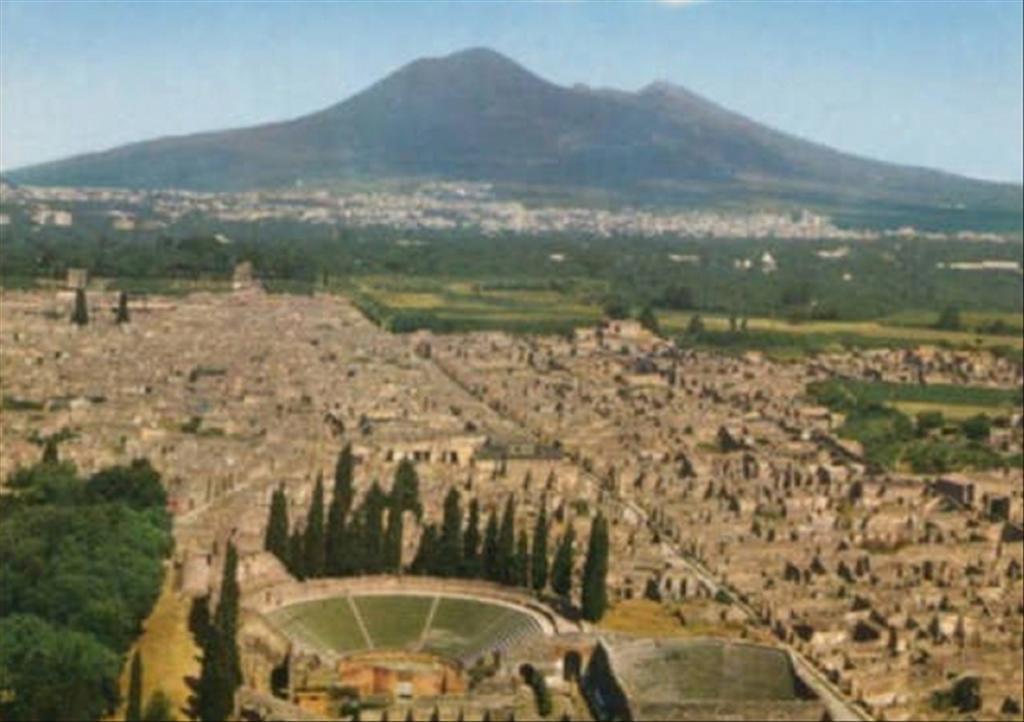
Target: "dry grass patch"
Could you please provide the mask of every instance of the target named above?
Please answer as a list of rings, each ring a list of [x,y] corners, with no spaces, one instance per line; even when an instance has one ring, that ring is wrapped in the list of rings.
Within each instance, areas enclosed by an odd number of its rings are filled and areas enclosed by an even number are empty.
[[[600,629],[644,636],[682,638],[700,636],[735,638],[749,637],[747,626],[741,623],[720,621],[719,616],[726,606],[707,600],[689,600],[680,603],[668,604],[647,599],[623,600],[612,607],[599,624]]]
[[[197,659],[200,654],[188,627],[190,600],[177,593],[173,587],[173,572],[167,571],[162,591],[150,615],[144,622],[143,632],[134,648],[129,652],[121,679],[121,694],[127,698],[131,658],[137,648],[141,653],[143,671],[142,690],[143,707],[153,692],[160,689],[170,698],[177,720],[188,719],[183,710],[187,708],[191,691],[186,682],[186,676],[198,677],[201,669]],[[124,708],[119,711],[119,718],[123,718]]]

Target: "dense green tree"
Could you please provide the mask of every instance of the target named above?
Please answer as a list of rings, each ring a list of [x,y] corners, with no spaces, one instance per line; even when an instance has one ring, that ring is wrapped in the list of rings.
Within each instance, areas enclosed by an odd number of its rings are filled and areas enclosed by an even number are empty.
[[[13,721],[52,720],[56,722],[86,719],[98,719],[112,714],[118,701],[118,681],[120,666],[118,655],[91,635],[52,625],[35,615],[14,614],[0,618],[0,700],[0,719]]]
[[[80,326],[84,326],[88,324],[89,318],[85,290],[76,288],[74,305],[71,317],[71,323]]]
[[[984,414],[979,414],[964,420],[961,424],[961,429],[965,437],[969,440],[979,442],[988,440],[991,432],[991,422],[988,416]]]
[[[479,525],[479,501],[474,497],[470,502],[469,507],[468,518],[463,537],[462,560],[462,577],[467,578],[478,578],[481,574],[481,564],[480,553],[481,537]]]
[[[544,590],[548,582],[549,567],[548,554],[548,527],[546,507],[546,503],[542,501],[533,532],[530,567],[531,586],[538,593]]]
[[[275,555],[281,562],[286,562],[288,556],[289,534],[289,527],[287,507],[287,499],[283,485],[279,485],[274,491],[272,495],[267,526],[264,539],[264,548]]]
[[[126,706],[125,718],[126,722],[140,722],[142,715],[142,662],[140,653],[137,649],[133,654],[130,668],[128,696]]]
[[[572,589],[572,576],[574,560],[575,531],[573,525],[569,522],[560,541],[552,568],[552,587],[556,594],[566,600],[570,597]]]
[[[443,517],[440,542],[440,550],[438,574],[444,577],[453,577],[458,576],[462,567],[462,513],[460,503],[460,495],[457,489],[453,487],[449,491],[445,498],[443,508]]]
[[[525,529],[520,529],[518,536],[515,554],[513,561],[513,583],[524,588],[530,588],[530,551],[528,535]]]
[[[92,476],[87,482],[86,491],[90,501],[120,501],[136,509],[163,508],[167,503],[166,492],[160,480],[160,475],[150,464],[148,460],[136,459],[128,466],[116,466],[103,469]]]
[[[497,518],[493,508],[489,514],[484,537],[482,559],[482,569],[484,578],[491,581],[501,581],[501,576],[499,564],[498,539],[499,534]]]
[[[322,478],[318,476],[315,484],[304,533],[304,573],[309,578],[323,577],[325,569],[324,499],[324,492]]]
[[[115,321],[118,325],[130,322],[130,319],[128,305],[128,297],[127,292],[122,290],[119,294],[118,300],[118,304],[115,317]]]
[[[689,320],[686,333],[691,336],[699,335],[705,332],[705,325],[702,317],[698,314],[694,314]]]
[[[592,622],[599,621],[607,609],[607,594],[606,581],[609,559],[609,541],[607,523],[602,513],[599,511],[592,524],[583,576],[581,605],[583,618]]]
[[[515,506],[514,495],[509,495],[507,499],[498,533],[497,553],[498,581],[510,585],[518,584],[515,574],[515,546],[516,542],[515,531]]]
[[[64,503],[0,504],[0,616],[16,613],[35,614],[47,621],[92,635],[102,644],[122,655],[137,635],[139,622],[148,614],[159,593],[164,572],[162,561],[171,547],[167,512],[162,508],[136,510],[120,501],[76,503],[74,497],[67,497]],[[20,490],[18,497],[38,498],[36,488]],[[34,479],[49,479],[47,474],[35,474]]]

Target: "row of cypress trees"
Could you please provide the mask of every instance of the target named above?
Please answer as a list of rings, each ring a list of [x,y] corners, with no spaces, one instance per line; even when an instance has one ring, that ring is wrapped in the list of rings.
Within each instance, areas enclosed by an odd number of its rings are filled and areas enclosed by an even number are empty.
[[[86,326],[89,322],[89,315],[86,295],[84,289],[78,288],[75,293],[75,300],[71,316],[71,323],[80,326]],[[115,314],[115,323],[120,324],[128,323],[130,320],[126,291],[120,291],[118,299],[118,304]]]
[[[289,529],[286,492],[281,486],[273,493],[265,539],[265,548],[276,555],[296,578],[402,572],[403,515],[407,510],[422,518],[416,471],[408,459],[399,463],[391,493],[386,495],[374,481],[359,508],[353,509],[353,459],[350,445],[345,445],[336,464],[332,500],[325,519],[323,479],[317,479],[304,527]],[[564,600],[571,598],[575,557],[575,529],[568,523],[551,560],[549,552],[550,523],[543,503],[530,536],[526,529],[515,529],[515,496],[509,495],[500,518],[491,510],[481,535],[481,511],[477,498],[470,500],[465,525],[460,492],[453,487],[445,497],[441,524],[426,524],[409,573],[452,578],[483,579],[511,586],[530,588],[539,594],[549,587]],[[607,607],[608,527],[600,512],[593,521],[582,582],[581,603],[584,619],[599,620]]]
[[[411,463],[404,460],[398,467],[391,493],[387,495],[375,481],[358,508],[354,508],[353,461],[351,446],[347,444],[340,454],[335,468],[334,485],[330,506],[325,510],[323,480],[318,478],[304,525],[296,525],[289,531],[287,497],[282,486],[273,493],[264,543],[265,548],[281,559],[292,575],[299,579],[360,574],[393,573],[401,570],[401,544],[403,536],[403,514],[409,511],[421,517],[417,475]]]

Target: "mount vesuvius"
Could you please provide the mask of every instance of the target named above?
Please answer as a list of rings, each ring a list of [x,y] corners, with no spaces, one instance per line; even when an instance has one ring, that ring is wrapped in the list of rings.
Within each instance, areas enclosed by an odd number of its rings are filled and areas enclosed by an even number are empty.
[[[1018,212],[1024,202],[1021,186],[973,180],[933,170],[895,165],[853,156],[763,126],[672,84],[654,83],[636,92],[561,86],[546,81],[492,50],[471,49],[443,57],[416,60],[351,98],[320,111],[285,122],[141,142],[12,171],[9,178],[24,184],[166,188],[225,191],[357,180],[429,178],[488,181],[513,187],[540,186],[568,191],[595,190],[634,199],[710,203],[749,200],[854,205],[877,202],[934,209],[967,208],[976,211]]]

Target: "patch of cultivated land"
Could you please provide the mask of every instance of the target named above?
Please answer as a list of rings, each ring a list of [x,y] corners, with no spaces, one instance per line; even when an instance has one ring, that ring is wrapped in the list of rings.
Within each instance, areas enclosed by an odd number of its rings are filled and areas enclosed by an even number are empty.
[[[748,330],[783,333],[798,336],[808,335],[835,336],[838,343],[845,336],[861,337],[866,340],[890,341],[904,345],[908,342],[920,344],[946,344],[956,347],[987,348],[1006,346],[1018,349],[1024,348],[1024,340],[1019,336],[980,334],[967,331],[951,331],[911,326],[898,326],[879,321],[809,321],[796,323],[781,319],[754,317],[748,320]],[[662,330],[674,333],[684,333],[695,312],[660,311],[658,317]],[[706,327],[710,330],[724,331],[729,329],[729,317],[720,315],[701,315]]]

